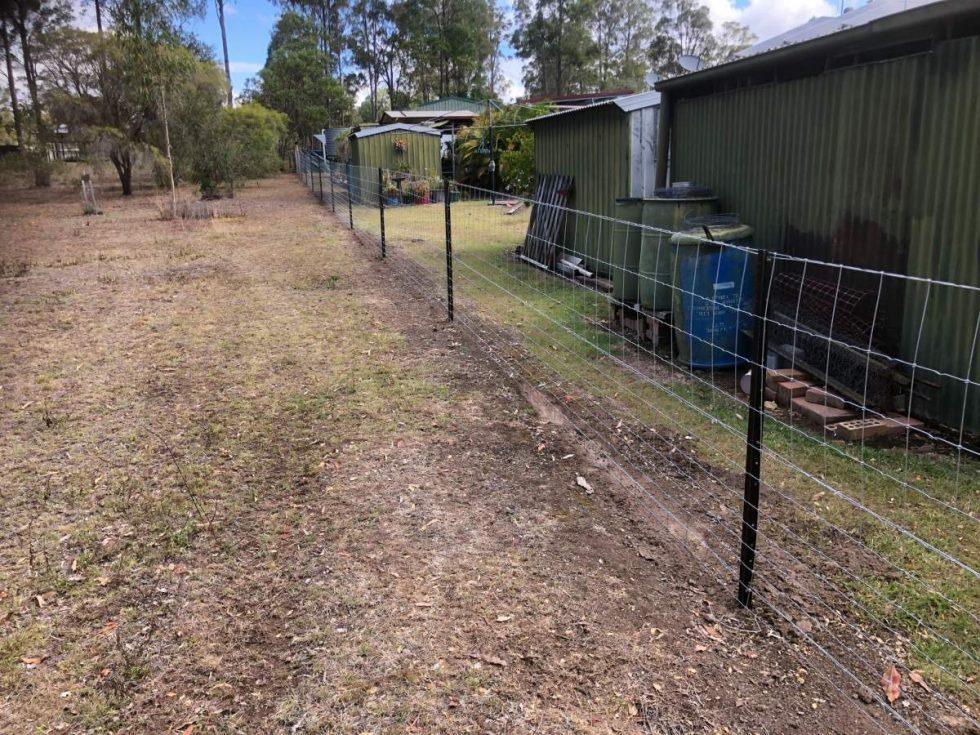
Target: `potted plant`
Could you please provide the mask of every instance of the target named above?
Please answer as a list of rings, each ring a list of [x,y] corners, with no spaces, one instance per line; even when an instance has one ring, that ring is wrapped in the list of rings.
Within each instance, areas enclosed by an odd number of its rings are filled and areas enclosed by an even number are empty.
[[[410,189],[414,196],[415,203],[420,204],[426,204],[430,203],[430,185],[427,179],[421,178],[412,182]]]
[[[386,204],[395,205],[400,203],[399,190],[395,182],[394,182],[389,179],[386,183],[384,189]]]
[[[443,202],[444,200],[443,181],[441,177],[436,177],[431,180],[430,201],[436,203]]]
[[[398,193],[398,186],[389,172],[385,171],[383,175],[382,184],[382,195],[384,198],[386,204],[399,204]]]

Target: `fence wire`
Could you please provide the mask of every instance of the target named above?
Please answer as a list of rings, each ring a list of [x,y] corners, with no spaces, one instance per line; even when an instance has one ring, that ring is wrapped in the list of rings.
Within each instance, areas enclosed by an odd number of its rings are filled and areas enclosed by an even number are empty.
[[[817,673],[859,717],[883,732],[891,730],[853,695],[874,703],[898,725],[911,732],[954,732],[963,724],[979,728],[980,600],[977,504],[980,500],[978,335],[980,331],[980,287],[823,262],[763,250],[749,239],[719,242],[709,229],[674,232],[452,182],[322,160],[315,154],[296,151],[296,173],[341,222],[365,236],[415,291],[454,309],[455,320],[494,361],[553,398],[580,433],[597,443],[651,507],[653,521],[682,530],[707,578],[733,581],[746,571],[746,550],[751,545],[752,607],[743,613],[760,625],[789,632],[828,660],[835,675]],[[753,442],[746,430],[754,413],[762,425],[758,472],[745,464]],[[901,697],[893,702],[882,690],[881,677],[892,666],[903,675]],[[548,214],[557,225],[532,244],[529,220]],[[547,271],[523,254],[542,246],[554,256]],[[765,395],[750,396],[748,371],[766,376]],[[958,417],[936,420],[939,400],[959,406]],[[799,646],[787,646],[805,668],[809,665]],[[953,307],[968,323],[948,323]],[[761,499],[753,501],[748,490],[754,479]],[[944,340],[962,343],[938,351]]]

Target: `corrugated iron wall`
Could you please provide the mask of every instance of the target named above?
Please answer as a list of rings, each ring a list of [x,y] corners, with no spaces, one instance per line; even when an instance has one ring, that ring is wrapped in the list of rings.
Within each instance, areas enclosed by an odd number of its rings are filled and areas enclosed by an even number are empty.
[[[396,170],[407,166],[409,172],[426,176],[438,176],[440,172],[440,136],[400,130],[359,138],[351,138],[351,161],[352,165]],[[398,138],[407,142],[407,149],[402,153],[395,150],[394,143]]]
[[[672,147],[673,179],[693,181],[716,189],[724,209],[737,212],[756,229],[756,242],[774,249],[819,259],[980,286],[980,39],[970,38],[938,44],[931,53],[827,72],[819,76],[676,101]],[[909,284],[886,286],[881,314],[887,318],[884,334],[902,359],[980,381],[980,356],[973,354],[979,302],[974,294]],[[967,431],[980,431],[980,390],[942,381],[937,400],[915,405],[918,413],[958,428],[965,411]],[[856,278],[849,286],[875,288],[876,277]]]
[[[629,116],[617,107],[609,105],[582,112],[560,115],[534,124],[536,171],[538,175],[563,174],[574,177],[574,188],[569,201],[570,208],[612,217],[615,211],[614,203],[616,198],[629,196],[630,136]],[[563,236],[563,246],[577,253],[596,252],[598,242],[611,238],[612,228],[609,223],[589,222],[580,217],[567,220]]]

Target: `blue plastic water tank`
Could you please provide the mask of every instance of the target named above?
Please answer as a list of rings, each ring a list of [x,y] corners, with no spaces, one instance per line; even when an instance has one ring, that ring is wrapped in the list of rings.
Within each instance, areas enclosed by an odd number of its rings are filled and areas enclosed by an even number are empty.
[[[749,344],[743,330],[749,323],[754,298],[754,255],[738,246],[751,245],[753,232],[751,228],[738,222],[737,218],[726,220],[714,215],[704,221],[688,221],[689,229],[675,235],[671,239],[674,262],[673,320],[679,360],[695,369],[733,367],[749,358]]]

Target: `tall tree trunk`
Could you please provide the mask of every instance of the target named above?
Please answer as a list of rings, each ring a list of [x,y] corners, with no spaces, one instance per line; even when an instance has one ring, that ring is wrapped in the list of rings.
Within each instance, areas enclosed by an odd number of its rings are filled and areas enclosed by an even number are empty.
[[[103,30],[101,8],[101,0],[94,0],[94,4],[96,16],[97,31],[101,41],[103,37]]]
[[[21,120],[20,108],[17,96],[17,90],[13,72],[12,57],[10,38],[7,29],[6,20],[0,20],[0,35],[4,48],[5,59],[9,90],[18,146],[23,153],[24,147],[23,132]]]
[[[171,200],[172,216],[176,219],[177,208],[177,204],[173,162],[169,128],[169,119],[166,102],[165,88],[162,85],[160,89],[161,109],[164,133],[165,149],[165,153],[168,163],[168,172],[171,195]]]
[[[556,55],[556,94],[560,96],[564,93],[563,67],[564,55],[564,25],[565,21],[564,4],[564,0],[558,0],[558,33]]]
[[[229,108],[233,106],[233,91],[232,82],[230,74],[230,68],[226,30],[224,7],[224,0],[216,0],[216,4],[221,34],[223,50],[224,64],[228,86],[228,96],[227,100]]]
[[[22,59],[32,105],[32,109],[36,130],[36,146],[34,166],[35,187],[50,187],[50,170],[48,164],[47,136],[44,128],[42,110],[40,104],[36,74],[27,28],[28,24],[26,7],[24,2],[20,3],[18,28],[22,49]]]

